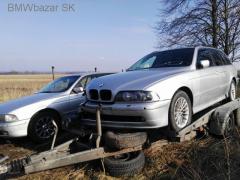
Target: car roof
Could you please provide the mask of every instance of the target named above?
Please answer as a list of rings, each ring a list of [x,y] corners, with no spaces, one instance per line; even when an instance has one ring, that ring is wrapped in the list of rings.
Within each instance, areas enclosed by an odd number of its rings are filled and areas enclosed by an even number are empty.
[[[64,77],[75,76],[82,76],[95,75],[108,74],[113,74],[117,72],[91,72],[93,73],[90,72],[88,73],[81,73],[77,74],[79,73],[73,74],[68,74],[64,75]]]
[[[202,48],[208,49],[212,49],[221,51],[224,52],[220,49],[208,46],[190,46],[188,47],[182,47],[174,48],[166,49],[158,51],[154,51],[151,53],[157,53],[166,51],[170,50],[185,49],[193,49],[198,50]]]
[[[195,47],[184,47],[180,48],[174,48],[166,49],[158,51],[154,51],[151,53],[157,53],[161,52],[174,50],[187,49],[195,49]]]

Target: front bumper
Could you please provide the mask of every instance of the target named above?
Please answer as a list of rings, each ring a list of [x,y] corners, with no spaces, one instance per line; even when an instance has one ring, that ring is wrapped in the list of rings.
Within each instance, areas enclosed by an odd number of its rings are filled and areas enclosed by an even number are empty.
[[[30,119],[28,120],[20,120],[13,122],[0,122],[0,137],[22,137],[27,136],[27,130]]]
[[[164,127],[168,125],[168,112],[170,104],[170,100],[165,100],[163,101],[154,102],[148,103],[137,103],[131,104],[123,103],[105,104],[101,104],[101,122],[103,127],[116,128],[121,128],[142,129],[157,128]],[[94,126],[96,125],[96,109],[99,105],[97,104],[99,103],[91,102],[90,101],[81,106],[81,111],[82,117],[80,121],[81,125],[85,125]]]

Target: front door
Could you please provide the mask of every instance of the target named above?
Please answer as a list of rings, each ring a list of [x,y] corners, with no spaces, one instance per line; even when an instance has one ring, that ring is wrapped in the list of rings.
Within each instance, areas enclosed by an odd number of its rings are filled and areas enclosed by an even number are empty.
[[[86,98],[86,97],[83,92],[79,93],[75,94],[77,93],[71,92],[71,94],[69,96],[69,108],[71,111],[72,112],[78,112],[79,105],[84,102],[85,102]],[[90,79],[92,79],[90,75],[89,76],[85,76],[79,80],[79,81],[75,86],[74,88],[79,87],[83,87],[83,89],[85,89],[87,84],[92,80]]]
[[[205,108],[208,107],[214,103],[217,102],[221,94],[222,89],[220,90],[218,85],[222,83],[222,79],[224,75],[223,73],[219,71],[219,67],[215,64],[214,58],[210,50],[211,49],[200,49],[198,53],[197,64],[196,76],[195,81],[195,87],[197,94],[194,95],[198,98],[197,99],[195,106],[197,111]],[[201,60],[209,60],[210,62],[210,66],[206,68],[202,68],[198,66]]]

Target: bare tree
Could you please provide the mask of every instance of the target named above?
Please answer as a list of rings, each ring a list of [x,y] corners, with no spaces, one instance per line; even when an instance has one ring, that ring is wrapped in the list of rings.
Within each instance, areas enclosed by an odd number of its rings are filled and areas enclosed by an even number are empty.
[[[165,9],[162,8],[160,15],[162,20],[157,23],[156,29],[159,39],[159,47],[185,46],[192,46],[201,45],[210,46],[222,49],[225,53],[234,57],[237,52],[240,48],[240,0],[170,0],[162,0],[161,2]]]
[[[223,0],[220,2],[219,11],[219,44],[226,54],[230,54],[234,57],[237,51],[240,47],[240,1],[238,0]]]

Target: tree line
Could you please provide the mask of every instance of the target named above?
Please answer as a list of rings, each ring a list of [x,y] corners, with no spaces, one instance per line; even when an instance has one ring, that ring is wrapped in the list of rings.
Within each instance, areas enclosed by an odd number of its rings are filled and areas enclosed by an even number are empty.
[[[161,20],[157,24],[155,28],[159,38],[159,47],[170,47],[187,46],[185,47],[202,45],[205,46],[209,46],[221,49],[234,60],[237,56],[238,52],[240,48],[240,0],[161,0],[162,7],[159,15]]]

